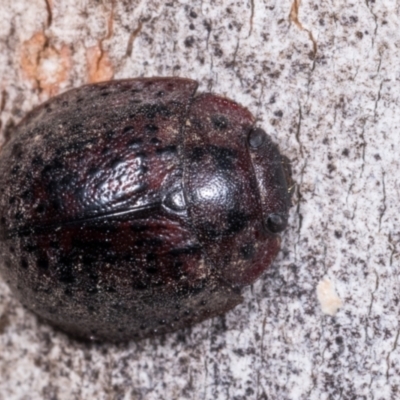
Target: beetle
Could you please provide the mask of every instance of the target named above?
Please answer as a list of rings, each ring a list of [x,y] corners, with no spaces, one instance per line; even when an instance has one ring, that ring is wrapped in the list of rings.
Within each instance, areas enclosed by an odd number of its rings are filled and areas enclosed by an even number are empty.
[[[228,99],[209,93],[196,94],[198,83],[191,79],[154,77],[111,81],[87,85],[68,91],[49,100],[32,111],[23,119],[2,149],[0,156],[0,245],[1,273],[21,302],[51,324],[77,337],[99,340],[117,341],[144,338],[182,328],[226,312],[242,302],[241,289],[255,281],[274,259],[280,247],[280,234],[287,225],[290,198],[282,155],[265,131],[255,125],[255,119],[247,109]]]

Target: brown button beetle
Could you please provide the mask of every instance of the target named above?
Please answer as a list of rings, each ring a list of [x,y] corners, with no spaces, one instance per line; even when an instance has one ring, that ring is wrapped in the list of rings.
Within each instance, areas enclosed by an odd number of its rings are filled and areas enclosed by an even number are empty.
[[[228,99],[211,94],[194,95],[198,85],[194,80],[176,78],[141,78],[88,85],[64,93],[36,108],[20,124],[0,153],[0,255],[2,275],[23,304],[54,325],[79,337],[114,341],[142,338],[179,329],[225,312],[241,302],[241,288],[255,281],[276,256],[280,245],[279,234],[287,224],[290,200],[281,157],[277,148],[262,129],[254,127],[254,118],[248,110]]]

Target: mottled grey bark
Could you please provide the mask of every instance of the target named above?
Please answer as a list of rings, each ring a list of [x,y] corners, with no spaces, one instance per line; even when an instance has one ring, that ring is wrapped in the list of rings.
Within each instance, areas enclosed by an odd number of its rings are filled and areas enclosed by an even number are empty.
[[[283,237],[282,251],[267,273],[244,293],[244,303],[225,316],[164,337],[123,345],[87,345],[72,340],[39,321],[13,298],[4,281],[0,279],[0,399],[305,399],[394,399],[400,397],[399,311],[399,257],[400,239],[399,218],[400,182],[399,162],[400,128],[399,104],[400,94],[400,1],[393,0],[356,2],[352,0],[321,1],[253,0],[240,2],[220,1],[161,1],[1,0],[0,53],[1,134],[7,135],[28,110],[53,94],[90,81],[140,76],[173,75],[194,78],[200,82],[200,89],[226,95],[249,108],[292,163],[296,187],[289,227]]]

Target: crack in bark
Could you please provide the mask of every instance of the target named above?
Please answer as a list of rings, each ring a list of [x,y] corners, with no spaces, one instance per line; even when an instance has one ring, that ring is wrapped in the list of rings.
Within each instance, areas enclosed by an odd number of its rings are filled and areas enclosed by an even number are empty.
[[[389,352],[386,359],[387,365],[386,375],[386,379],[389,380],[390,362],[390,358],[392,353],[396,350],[398,342],[398,341],[400,334],[400,329],[398,329],[397,332],[397,334],[395,338],[392,350],[390,351]]]
[[[303,197],[300,187],[302,185],[304,176],[304,172],[307,165],[307,160],[305,160],[305,162],[300,172],[300,182],[297,186],[296,184],[297,192],[297,196],[296,215],[298,216],[299,226],[298,224],[297,234],[298,234],[296,242],[294,246],[295,260],[296,261],[298,260],[297,251],[297,246],[299,245],[300,239],[300,234],[302,227],[303,216],[302,215],[300,211],[301,207],[301,204]]]
[[[254,11],[254,0],[250,0],[251,13],[250,16],[250,27],[248,37],[250,37],[252,33],[253,27]]]
[[[361,137],[362,141],[361,145],[362,147],[362,158],[363,162],[361,166],[361,170],[360,177],[360,179],[363,175],[365,164],[365,155],[366,147],[365,132],[365,128],[367,120],[366,118],[363,118],[363,125],[360,137]]]
[[[390,256],[389,259],[389,264],[392,268],[393,262],[393,258],[396,254],[397,256],[396,246],[393,242],[393,240],[391,234],[389,233],[388,237],[389,247],[391,250]]]
[[[377,120],[377,107],[379,102],[381,98],[381,92],[383,85],[383,83],[385,82],[381,81],[378,91],[378,94],[375,102],[374,109],[374,122],[378,121]]]
[[[373,12],[371,7],[370,4],[370,0],[365,0],[365,3],[368,9],[373,17],[375,23],[374,36],[371,38],[372,42],[372,48],[374,45],[375,39],[374,39],[377,35],[378,26],[377,19],[377,15]]]
[[[375,270],[374,272],[376,277],[375,288],[371,294],[371,299],[369,307],[368,316],[369,317],[371,313],[373,304],[375,300],[375,294],[379,286],[380,281],[379,280],[379,276]]]
[[[386,196],[385,177],[385,171],[382,171],[382,185],[383,197],[382,201],[383,203],[383,207],[380,213],[379,218],[379,232],[381,229],[381,224],[383,216],[385,213],[387,208],[386,203]]]
[[[47,15],[47,28],[49,28],[51,26],[53,17],[52,13],[52,9],[51,0],[45,0]]]
[[[264,341],[266,322],[266,316],[264,313],[264,317],[262,325],[261,342],[260,346],[261,364],[257,371],[256,386],[256,399],[260,399],[260,372],[263,368],[264,364],[264,355],[263,357],[264,351]]]
[[[1,114],[4,111],[6,103],[8,97],[8,93],[4,88],[1,93],[0,111]]]
[[[130,35],[127,47],[126,54],[127,57],[131,57],[133,49],[133,44],[135,40],[141,31],[143,26],[143,24],[141,20],[139,20],[139,23],[136,29]]]
[[[301,2],[301,0],[294,0],[292,4],[289,16],[290,21],[294,23],[299,29],[305,31],[308,35],[312,43],[313,53],[313,65],[311,69],[313,70],[315,67],[315,62],[318,46],[316,41],[311,31],[303,26],[299,19],[299,10]]]
[[[296,132],[295,136],[297,141],[299,145],[300,153],[303,159],[304,154],[303,153],[303,146],[300,140],[301,125],[302,119],[302,110],[300,102],[299,103],[299,109],[298,107],[299,113],[299,117]]]
[[[97,70],[99,70],[102,61],[105,53],[103,48],[103,44],[106,40],[110,39],[113,33],[113,22],[114,16],[115,0],[111,0],[111,10],[110,15],[107,22],[107,32],[106,36],[105,36],[99,40],[98,45],[99,45],[100,55],[97,60]]]

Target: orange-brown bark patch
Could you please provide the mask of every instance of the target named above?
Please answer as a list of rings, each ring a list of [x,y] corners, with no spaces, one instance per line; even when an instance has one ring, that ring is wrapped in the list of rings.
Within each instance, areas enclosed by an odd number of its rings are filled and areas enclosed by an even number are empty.
[[[21,68],[25,76],[33,83],[34,87],[47,95],[52,96],[58,93],[60,88],[61,83],[65,82],[68,78],[69,72],[71,68],[71,51],[67,45],[63,45],[58,49],[51,45],[43,32],[37,32],[28,40],[22,44],[21,55]]]
[[[100,43],[87,49],[86,55],[87,61],[88,77],[88,81],[91,83],[109,80],[113,77],[114,73],[114,69],[110,59],[107,52],[102,49]]]

